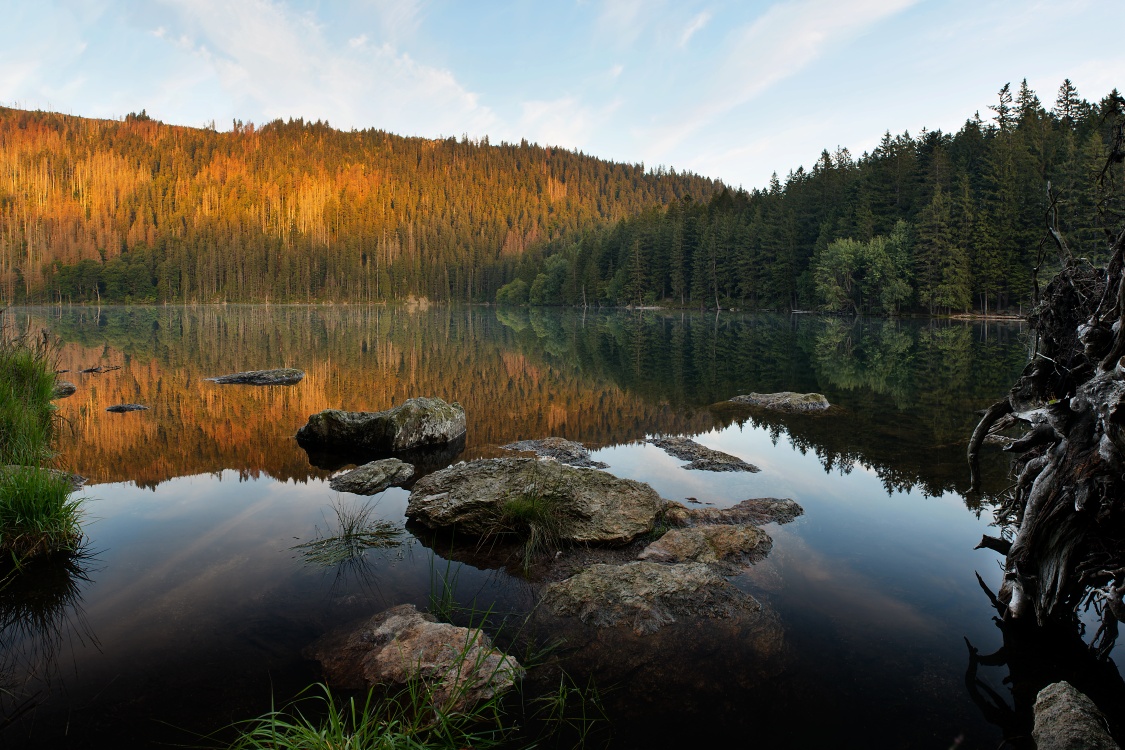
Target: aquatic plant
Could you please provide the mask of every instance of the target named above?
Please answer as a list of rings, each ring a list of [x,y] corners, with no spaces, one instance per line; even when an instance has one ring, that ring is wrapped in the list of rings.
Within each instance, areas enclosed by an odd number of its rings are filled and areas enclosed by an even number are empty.
[[[507,732],[501,725],[495,699],[482,703],[465,712],[445,712],[432,709],[429,699],[434,688],[417,680],[398,694],[387,696],[374,687],[364,695],[339,698],[324,684],[313,685],[288,706],[268,713],[243,725],[238,739],[230,746],[231,750],[379,750],[421,748],[487,748],[497,746]]]
[[[0,318],[0,551],[9,555],[17,567],[25,560],[36,556],[75,551],[81,543],[81,500],[70,498],[73,487],[70,476],[42,466],[54,456],[51,446],[56,419],[54,404],[56,349],[46,331],[37,336],[15,334],[5,319]]]
[[[322,530],[316,526],[314,540],[295,545],[292,549],[299,550],[306,563],[327,567],[344,564],[362,558],[367,550],[395,547],[402,542],[402,528],[374,516],[377,503],[352,504],[337,500],[331,505],[336,517],[335,528]]]
[[[567,505],[558,489],[538,477],[521,492],[508,496],[499,505],[493,527],[485,538],[515,536],[521,540],[520,553],[521,568],[526,572],[536,558],[552,555],[563,547],[573,524],[567,510]]]

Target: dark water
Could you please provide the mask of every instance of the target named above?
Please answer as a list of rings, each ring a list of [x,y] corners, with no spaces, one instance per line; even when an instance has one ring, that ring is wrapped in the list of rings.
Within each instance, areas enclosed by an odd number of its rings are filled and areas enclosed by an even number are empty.
[[[505,442],[556,435],[585,442],[614,474],[649,482],[666,498],[729,505],[749,497],[792,497],[807,511],[794,524],[767,527],[775,542],[770,557],[734,580],[777,614],[768,632],[750,635],[721,625],[675,626],[614,653],[577,654],[571,664],[597,673],[611,717],[614,747],[658,747],[701,742],[782,747],[996,747],[1013,722],[1001,712],[982,710],[966,686],[967,639],[984,653],[1000,647],[1002,638],[973,572],[998,584],[997,556],[973,548],[989,524],[988,494],[1007,485],[1006,462],[997,452],[985,456],[985,496],[969,496],[964,451],[977,411],[1001,397],[1027,360],[1025,330],[1014,324],[821,320],[810,316],[635,314],[448,308],[421,310],[344,307],[168,307],[17,310],[23,325],[48,327],[63,340],[62,363],[79,392],[62,403],[61,464],[87,477],[89,558],[35,570],[0,593],[0,744],[4,747],[114,748],[216,743],[201,737],[267,710],[320,678],[301,650],[330,628],[400,603],[424,605],[443,559],[413,539],[340,568],[309,564],[294,547],[334,525],[333,505],[363,503],[327,487],[333,465],[314,466],[292,436],[308,415],[326,407],[379,410],[420,394],[463,403],[470,423],[462,459],[500,455]],[[460,567],[457,599],[502,611],[525,611],[533,605],[533,587],[506,572]],[[754,416],[712,406],[737,394],[780,390],[821,391],[840,409],[831,416]],[[691,472],[643,438],[660,433],[684,434],[762,467],[758,475]],[[216,386],[206,376],[278,366],[300,367],[308,377],[289,389]],[[377,515],[401,526],[407,492],[392,488],[378,498]],[[980,683],[1010,700],[1003,666],[979,669]],[[147,403],[149,411],[109,415],[106,405]],[[121,367],[97,375],[76,372],[96,365]]]

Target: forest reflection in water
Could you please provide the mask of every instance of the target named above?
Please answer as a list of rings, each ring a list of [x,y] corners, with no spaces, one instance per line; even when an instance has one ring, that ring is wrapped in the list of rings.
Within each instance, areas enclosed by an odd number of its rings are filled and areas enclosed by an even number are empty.
[[[827,470],[860,464],[877,472],[890,490],[919,486],[928,494],[968,490],[961,459],[977,410],[1003,392],[1026,360],[1026,344],[1019,325],[940,321],[868,321],[763,315],[653,313],[633,314],[467,307],[412,312],[404,308],[227,306],[38,310],[28,319],[51,328],[64,342],[61,366],[79,386],[78,394],[59,403],[69,425],[59,446],[65,462],[97,482],[131,481],[148,487],[173,477],[230,470],[301,481],[328,473],[311,466],[291,438],[308,415],[325,408],[378,411],[420,394],[463,403],[469,422],[464,458],[497,454],[497,447],[514,440],[556,435],[598,447],[632,442],[657,433],[696,434],[747,419],[818,455]],[[720,403],[743,392],[820,391],[847,413],[846,421],[771,415],[724,408]],[[203,378],[228,372],[288,365],[307,370],[306,380],[294,387],[257,389],[214,385]],[[104,414],[106,405],[141,402],[151,410],[125,416]],[[77,372],[98,365],[122,367],[99,375]]]
[[[803,728],[805,739],[839,736],[842,718],[874,704],[902,719],[895,727],[948,743],[960,727],[979,720],[963,687],[964,633],[988,650],[988,607],[971,574],[992,558],[970,551],[984,524],[968,491],[965,446],[979,410],[1004,393],[1027,359],[1025,335],[1020,325],[947,321],[849,320],[803,316],[473,308],[228,306],[137,308],[47,308],[19,311],[25,326],[48,327],[63,340],[61,365],[79,392],[58,404],[67,424],[60,443],[61,465],[91,478],[92,536],[105,564],[81,588],[97,648],[69,645],[63,657],[73,673],[61,707],[41,709],[43,717],[65,715],[67,700],[91,707],[84,736],[137,739],[120,728],[134,709],[178,727],[206,730],[265,710],[272,689],[288,696],[317,677],[299,650],[331,626],[408,600],[424,607],[442,551],[425,549],[406,534],[397,548],[344,549],[338,566],[311,565],[299,545],[332,538],[343,525],[325,481],[335,467],[318,468],[292,438],[310,414],[325,408],[381,410],[416,395],[433,395],[465,405],[469,433],[456,460],[505,454],[504,443],[555,435],[586,443],[620,476],[648,481],[666,498],[730,504],[754,495],[794,496],[807,515],[790,526],[770,528],[774,551],[735,582],[776,609],[768,666],[751,647],[668,631],[663,644],[693,643],[623,698],[645,696],[625,711],[643,725],[670,699],[695,711],[723,712],[714,737],[778,714],[788,727],[815,700],[823,720]],[[760,475],[691,473],[643,438],[656,434],[683,434],[763,466]],[[531,592],[517,577],[460,566],[459,595],[512,611],[530,606]],[[822,392],[835,406],[828,415],[784,415],[723,406],[735,394],[783,390]],[[305,380],[287,387],[218,386],[204,377],[283,365],[306,370]],[[393,488],[379,497],[368,518],[376,528],[397,535],[407,493]],[[998,491],[1007,481],[1002,458],[984,463],[986,491]],[[149,411],[107,415],[106,405],[144,403]],[[922,720],[910,715],[922,701],[929,702]],[[189,700],[176,702],[185,685],[195,685]]]

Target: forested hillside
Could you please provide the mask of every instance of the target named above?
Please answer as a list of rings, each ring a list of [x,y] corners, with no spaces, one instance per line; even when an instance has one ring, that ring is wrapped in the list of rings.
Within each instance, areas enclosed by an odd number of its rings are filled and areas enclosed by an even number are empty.
[[[577,240],[559,239],[529,254],[497,297],[501,302],[541,304],[650,304],[661,302],[695,307],[809,309],[888,314],[905,311],[933,313],[1021,308],[1031,301],[1035,266],[1042,262],[1041,279],[1048,279],[1057,264],[1053,243],[1040,254],[1049,204],[1047,184],[1057,197],[1057,224],[1076,255],[1102,264],[1108,246],[1105,233],[1123,214],[1122,164],[1105,169],[1110,143],[1122,135],[1123,100],[1116,89],[1096,104],[1085,101],[1067,79],[1049,111],[1024,81],[1014,94],[1008,84],[1001,89],[986,121],[976,114],[955,134],[924,130],[918,136],[886,134],[876,149],[855,159],[847,150],[825,151],[810,171],[800,169],[753,192],[722,190],[707,202],[683,200],[665,209],[653,209]]]
[[[231,132],[164,125],[142,114],[112,121],[0,108],[0,301],[214,302],[219,301],[380,301],[416,295],[433,299],[492,300],[498,287],[512,277],[512,264],[530,247],[590,230],[684,198],[707,201],[718,185],[698,176],[608,162],[574,152],[533,145],[405,138],[374,130],[343,132],[319,122],[276,121],[259,128],[237,122]]]

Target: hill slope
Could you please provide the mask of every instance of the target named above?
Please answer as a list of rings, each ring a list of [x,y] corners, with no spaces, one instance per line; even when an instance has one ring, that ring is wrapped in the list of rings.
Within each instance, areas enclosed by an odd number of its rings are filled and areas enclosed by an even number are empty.
[[[720,186],[698,175],[646,172],[641,165],[617,164],[569,151],[533,145],[406,138],[375,130],[344,132],[320,123],[274,121],[261,128],[237,123],[231,133],[166,125],[140,115],[112,121],[0,108],[0,300],[228,301],[385,300],[415,294],[432,298],[489,299],[509,276],[511,263],[535,244],[570,236],[687,197],[706,199]]]

